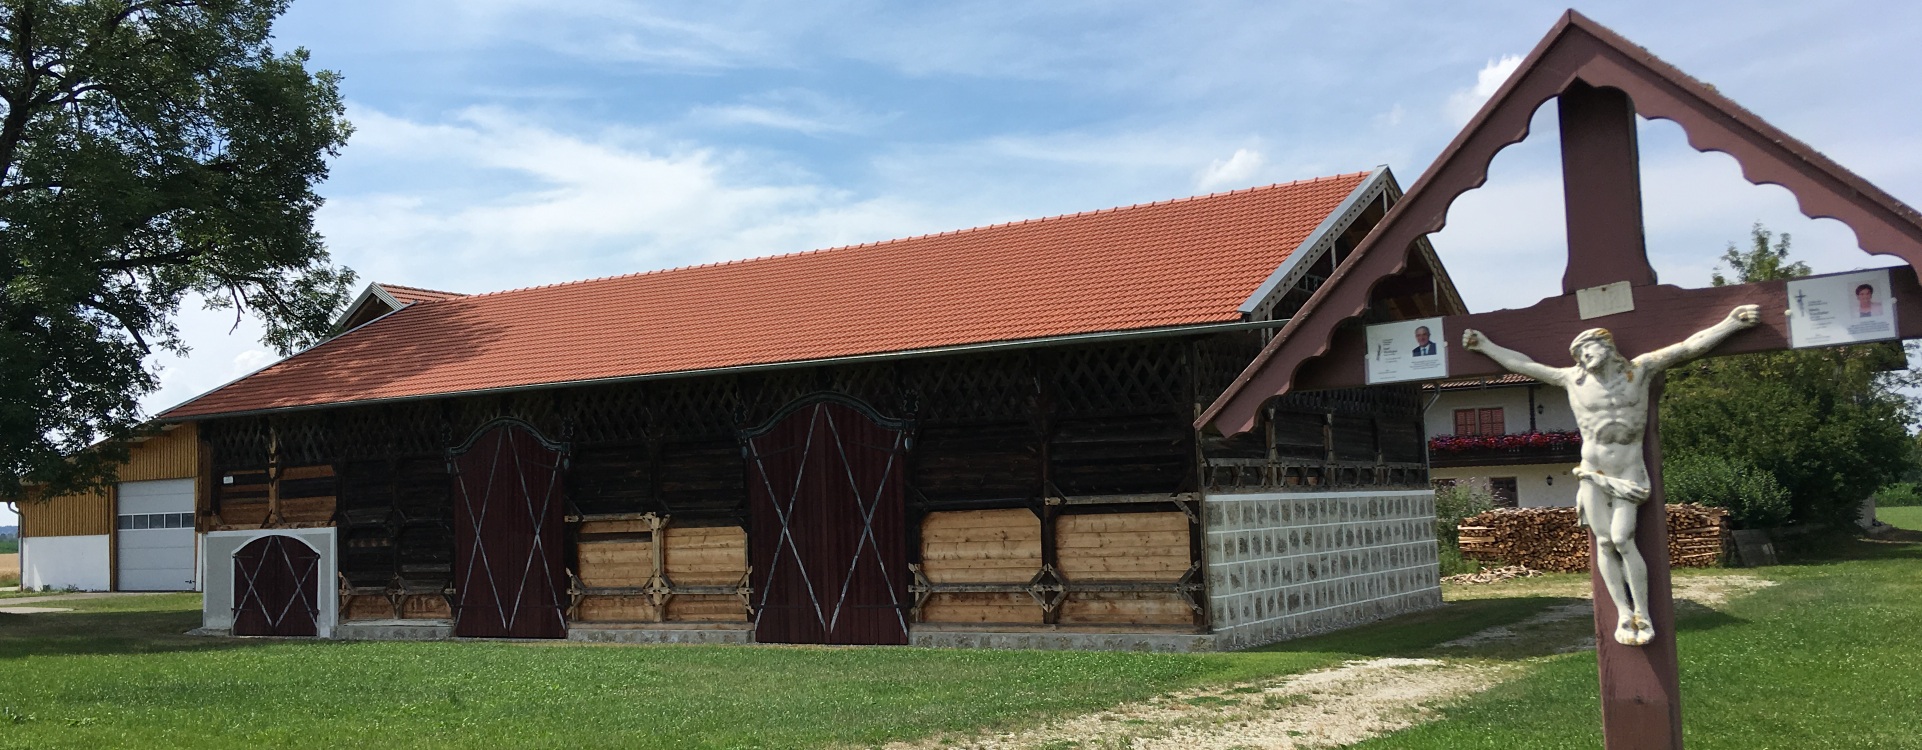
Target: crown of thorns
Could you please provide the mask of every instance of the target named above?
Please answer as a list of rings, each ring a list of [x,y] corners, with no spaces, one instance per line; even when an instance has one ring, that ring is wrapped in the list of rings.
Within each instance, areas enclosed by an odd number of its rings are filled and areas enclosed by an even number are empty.
[[[1612,351],[1618,351],[1611,332],[1604,328],[1595,328],[1581,332],[1572,342],[1569,350],[1572,357],[1577,357],[1581,347],[1590,342],[1599,342],[1605,345]]]

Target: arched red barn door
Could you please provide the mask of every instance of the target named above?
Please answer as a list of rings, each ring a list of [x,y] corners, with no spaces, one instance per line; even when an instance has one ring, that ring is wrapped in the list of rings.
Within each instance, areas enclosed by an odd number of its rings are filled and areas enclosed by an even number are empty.
[[[319,553],[297,538],[283,535],[270,535],[253,540],[234,553],[234,593],[232,634],[245,636],[317,636]]]
[[[864,404],[837,394],[818,394],[789,405],[763,426],[742,433],[747,452],[756,640],[763,642],[848,644],[907,644],[910,573],[907,569],[904,494],[905,462],[909,432],[907,423],[882,418]]]
[[[482,427],[465,444],[449,451],[455,509],[455,635],[460,637],[561,638],[567,636],[564,617],[566,581],[562,558],[565,446],[542,439],[531,426],[517,420],[499,420]]]

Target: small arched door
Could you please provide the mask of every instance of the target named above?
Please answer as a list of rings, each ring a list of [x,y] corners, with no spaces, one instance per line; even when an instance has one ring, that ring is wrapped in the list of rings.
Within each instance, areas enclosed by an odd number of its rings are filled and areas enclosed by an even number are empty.
[[[269,535],[253,540],[234,553],[234,593],[232,634],[244,636],[316,636],[318,615],[319,553],[300,540],[287,535]]]
[[[483,427],[463,445],[449,451],[455,509],[455,635],[462,637],[529,638],[565,638],[566,580],[562,557],[565,455],[564,446],[545,440],[526,424],[517,420],[500,420]]]
[[[818,394],[790,404],[763,426],[742,433],[747,452],[752,580],[757,642],[849,644],[904,644],[908,642],[909,576],[906,551],[904,488],[908,424],[882,418],[864,404],[837,394]]]

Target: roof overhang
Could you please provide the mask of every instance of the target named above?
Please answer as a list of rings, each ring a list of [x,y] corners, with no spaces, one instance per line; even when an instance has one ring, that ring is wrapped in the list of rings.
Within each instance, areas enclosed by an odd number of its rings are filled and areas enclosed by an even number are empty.
[[[192,415],[172,419],[180,423],[380,404],[402,403],[429,400],[682,378],[718,376],[810,367],[843,365],[953,355],[987,353],[1056,346],[1106,343],[1155,338],[1209,335],[1219,333],[1279,328],[1289,320],[1273,321],[1240,321],[1086,333],[1026,339],[986,342],[826,358],[647,374],[609,378],[560,381],[395,397],[337,401],[240,411]]]

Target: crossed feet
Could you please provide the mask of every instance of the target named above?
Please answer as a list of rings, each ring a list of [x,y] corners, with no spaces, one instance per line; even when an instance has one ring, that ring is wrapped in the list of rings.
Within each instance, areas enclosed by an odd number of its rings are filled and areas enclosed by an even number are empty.
[[[1653,638],[1655,633],[1651,621],[1645,616],[1638,613],[1631,613],[1621,617],[1618,622],[1618,627],[1614,636],[1617,642],[1625,645],[1638,646],[1647,645]]]

